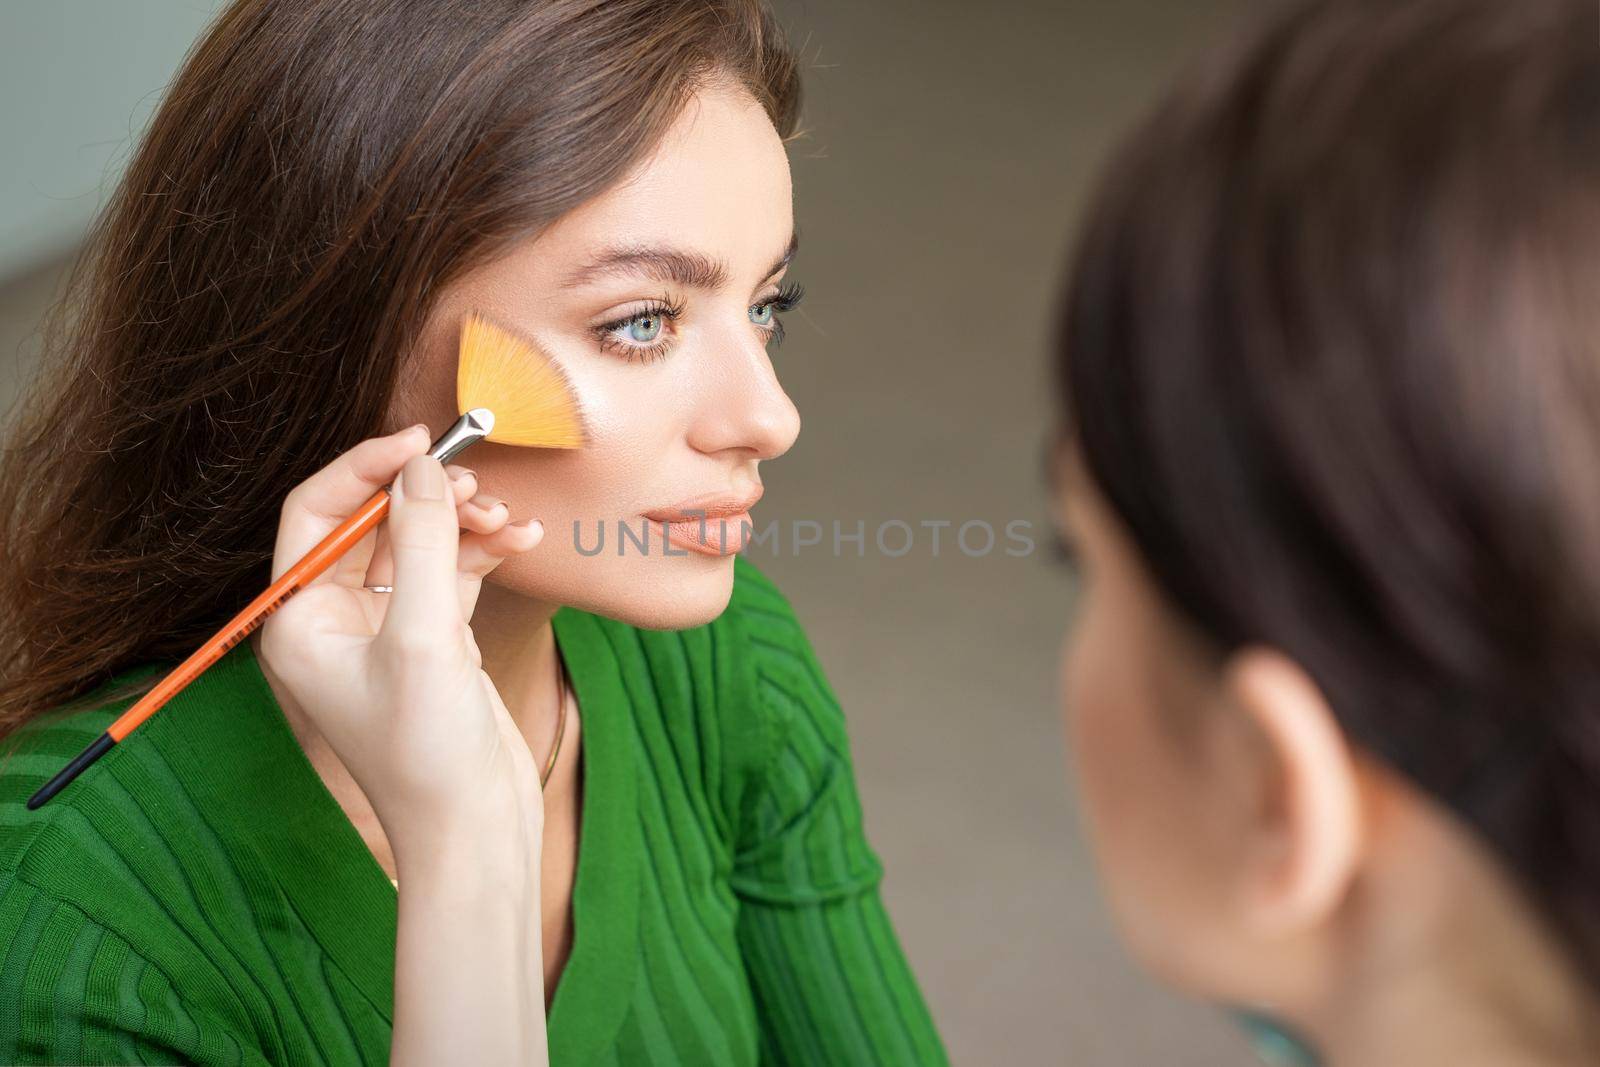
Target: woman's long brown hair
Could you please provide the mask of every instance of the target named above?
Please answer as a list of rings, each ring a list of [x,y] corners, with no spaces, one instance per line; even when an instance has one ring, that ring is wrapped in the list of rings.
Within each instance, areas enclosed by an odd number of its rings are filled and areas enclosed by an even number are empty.
[[[379,432],[433,299],[453,278],[611,185],[656,143],[691,93],[709,77],[733,78],[761,100],[782,136],[792,135],[799,107],[798,64],[760,0],[241,0],[223,11],[186,60],[77,263],[48,332],[45,364],[16,409],[0,464],[0,736],[140,663],[181,659],[266,584],[282,496],[336,454]]]

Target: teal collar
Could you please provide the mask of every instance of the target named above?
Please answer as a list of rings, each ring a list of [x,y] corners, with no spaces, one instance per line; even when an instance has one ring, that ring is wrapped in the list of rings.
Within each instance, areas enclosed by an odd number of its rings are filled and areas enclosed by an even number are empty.
[[[1320,1067],[1321,1061],[1314,1049],[1305,1039],[1286,1024],[1272,1015],[1262,1011],[1235,1008],[1230,1010],[1231,1016],[1245,1032],[1262,1062],[1273,1067]]]

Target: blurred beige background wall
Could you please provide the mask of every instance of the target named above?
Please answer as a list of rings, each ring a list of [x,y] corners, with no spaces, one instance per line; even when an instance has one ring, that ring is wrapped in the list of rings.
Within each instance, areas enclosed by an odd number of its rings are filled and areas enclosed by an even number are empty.
[[[1248,1061],[1245,1046],[1216,1011],[1168,996],[1133,970],[1110,931],[1075,817],[1057,706],[1057,652],[1073,591],[1051,564],[1039,454],[1050,424],[1046,344],[1065,245],[1094,174],[1114,142],[1175,70],[1257,0],[1081,0],[976,4],[959,0],[778,0],[778,8],[808,60],[806,136],[791,147],[803,248],[792,276],[810,290],[775,361],[805,420],[798,446],[766,469],[761,521],[818,522],[822,544],[801,551],[756,549],[754,559],[790,593],[848,714],[870,835],[888,870],[885,897],[957,1064],[1230,1065]],[[0,137],[40,146],[24,180],[0,186],[0,408],[10,407],[12,383],[31,358],[33,329],[103,184],[209,6],[205,0],[14,0],[0,11],[0,67],[53,48],[49,78],[75,87],[72,108],[39,115],[50,94],[8,92],[0,105]],[[981,520],[1001,534],[996,550],[969,557],[955,542],[958,527]],[[912,549],[897,558],[877,551],[874,532],[895,519],[913,529]],[[1031,523],[1032,555],[1007,556],[1004,526],[1015,519]],[[832,544],[835,521],[845,538],[864,528],[866,545]],[[138,34],[117,20],[137,9]]]

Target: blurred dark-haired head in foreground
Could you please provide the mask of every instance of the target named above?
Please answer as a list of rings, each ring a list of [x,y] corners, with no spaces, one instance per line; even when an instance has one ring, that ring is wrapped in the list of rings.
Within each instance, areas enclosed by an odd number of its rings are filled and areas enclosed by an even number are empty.
[[[1084,576],[1064,669],[1069,728],[1103,878],[1124,935],[1145,965],[1184,990],[1244,1009],[1334,1064],[1600,1063],[1600,11],[1593,0],[1347,0],[1293,5],[1185,78],[1118,155],[1090,209],[1064,300],[1057,347],[1062,431],[1055,479],[1060,520]]]

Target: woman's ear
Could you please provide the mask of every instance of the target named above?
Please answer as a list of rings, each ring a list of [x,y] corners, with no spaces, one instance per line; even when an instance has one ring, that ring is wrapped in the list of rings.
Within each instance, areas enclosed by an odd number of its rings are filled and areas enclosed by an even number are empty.
[[[1271,938],[1310,930],[1328,920],[1344,897],[1359,868],[1363,831],[1360,775],[1342,731],[1319,687],[1296,662],[1271,647],[1249,646],[1232,655],[1222,672],[1225,695],[1255,729],[1259,740],[1254,778],[1249,848],[1241,850],[1246,868],[1240,871],[1243,920],[1257,933]]]

